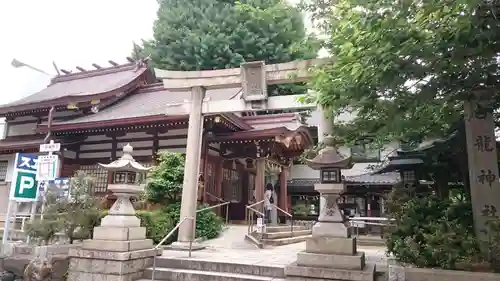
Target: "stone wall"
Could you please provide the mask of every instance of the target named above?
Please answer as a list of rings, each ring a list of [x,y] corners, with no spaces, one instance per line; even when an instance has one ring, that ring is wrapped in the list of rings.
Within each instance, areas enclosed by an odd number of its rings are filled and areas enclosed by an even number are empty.
[[[449,270],[432,269],[412,268],[405,268],[405,281],[496,281],[500,280],[500,274],[487,273],[477,272],[472,272]]]
[[[424,268],[418,268],[406,267],[395,265],[389,265],[388,273],[386,275],[388,281],[500,281],[500,274],[481,272],[472,272],[456,270],[448,270]]]

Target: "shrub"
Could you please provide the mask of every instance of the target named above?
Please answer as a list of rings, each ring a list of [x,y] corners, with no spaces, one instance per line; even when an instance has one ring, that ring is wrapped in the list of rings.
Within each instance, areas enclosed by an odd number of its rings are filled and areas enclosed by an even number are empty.
[[[160,203],[166,205],[172,202],[175,202],[179,200],[181,195],[184,173],[184,157],[179,153],[174,153],[166,151],[158,155],[158,165],[152,168],[148,174],[148,178],[145,190],[145,196],[148,201],[152,203]]]
[[[415,265],[421,267],[439,267],[445,269],[455,269],[458,263],[478,255],[479,249],[474,232],[471,202],[443,200],[434,195],[418,196],[412,196],[399,189],[392,192],[388,201],[388,210],[391,216],[397,222],[386,237],[388,252],[394,255],[398,261]]]
[[[90,237],[94,226],[99,218],[101,210],[100,202],[91,192],[93,184],[93,178],[89,177],[83,172],[79,171],[70,180],[68,194],[55,186],[49,186],[44,197],[44,219],[38,218],[28,224],[27,234],[34,238],[37,238],[46,243],[49,243],[57,232],[64,232],[68,238],[71,244],[77,239],[82,240]]]
[[[196,238],[200,238],[211,239],[215,238],[222,232],[223,220],[218,216],[211,210],[208,210],[197,213],[196,218]],[[164,211],[170,215],[173,220],[175,225],[179,223],[180,213],[180,202],[176,202],[169,205],[164,208]],[[202,209],[208,207],[208,205],[199,205],[197,209]]]
[[[153,211],[137,211],[136,215],[140,218],[142,226],[146,227],[146,237],[153,240],[155,244],[159,243],[170,230],[175,226],[171,217],[168,213],[163,212],[163,210],[157,210]]]

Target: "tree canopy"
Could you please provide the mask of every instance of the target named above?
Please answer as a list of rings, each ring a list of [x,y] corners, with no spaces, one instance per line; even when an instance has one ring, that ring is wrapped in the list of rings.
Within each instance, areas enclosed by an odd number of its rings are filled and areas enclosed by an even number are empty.
[[[324,45],[333,59],[331,63],[321,66],[310,84],[319,94],[318,103],[334,112],[351,111],[356,113],[356,118],[348,123],[336,123],[337,131],[348,143],[369,137],[381,144],[393,141],[420,141],[424,138],[444,136],[459,121],[463,112],[463,100],[470,98],[472,93],[477,92],[490,95],[492,108],[498,108],[500,96],[496,94],[499,82],[498,53],[500,49],[500,16],[499,1],[473,0],[466,1],[454,0],[439,1],[381,0],[373,1],[341,0],[311,0],[304,5],[313,15],[317,25],[326,36]]]
[[[143,42],[144,55],[150,55],[153,67],[171,70],[206,70],[239,67],[242,62],[263,60],[267,63],[277,63],[317,57],[318,43],[306,34],[302,15],[300,11],[281,0],[245,0],[241,1],[201,0],[161,0],[153,30],[154,36],[153,40]],[[280,94],[287,94],[282,91],[296,92],[303,89],[273,86],[268,93],[275,96],[280,88]]]

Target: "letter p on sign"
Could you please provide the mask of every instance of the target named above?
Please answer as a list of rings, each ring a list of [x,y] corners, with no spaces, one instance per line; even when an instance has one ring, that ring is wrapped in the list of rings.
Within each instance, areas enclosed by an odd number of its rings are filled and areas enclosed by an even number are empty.
[[[37,193],[38,185],[36,179],[36,175],[33,173],[18,171],[17,176],[13,182],[11,188],[13,188],[11,195],[11,200],[26,202],[32,201],[36,201],[37,197]]]
[[[25,189],[31,189],[35,187],[35,183],[34,185],[35,180],[31,177],[21,176],[20,182],[21,181],[19,189],[19,194],[23,195],[22,194],[24,193]]]

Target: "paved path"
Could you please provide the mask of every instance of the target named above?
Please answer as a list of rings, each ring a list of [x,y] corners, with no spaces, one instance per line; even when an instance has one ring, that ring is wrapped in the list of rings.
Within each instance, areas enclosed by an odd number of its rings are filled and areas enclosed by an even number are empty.
[[[305,242],[263,249],[259,249],[249,242],[245,241],[244,237],[247,232],[247,226],[234,226],[229,227],[220,237],[202,243],[208,248],[203,250],[192,252],[192,259],[208,260],[212,261],[267,265],[284,266],[296,261],[297,257],[297,253],[305,250]],[[378,266],[386,266],[387,262],[385,254],[385,248],[377,247],[363,247],[359,249],[365,252],[367,263],[374,263]],[[179,251],[165,250],[163,256],[182,258],[188,258],[188,253]]]

